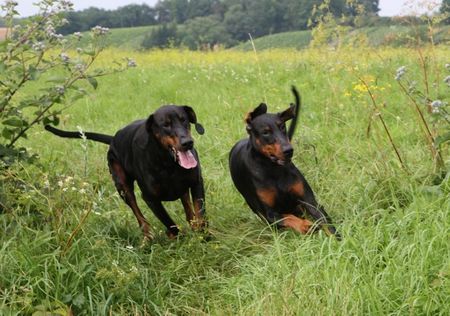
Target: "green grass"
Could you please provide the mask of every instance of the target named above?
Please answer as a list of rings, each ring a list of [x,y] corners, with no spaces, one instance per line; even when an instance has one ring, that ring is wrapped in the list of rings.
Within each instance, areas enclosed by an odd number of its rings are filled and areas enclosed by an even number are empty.
[[[213,240],[205,243],[202,235],[190,232],[179,202],[166,203],[169,212],[184,231],[177,241],[167,240],[162,226],[139,198],[138,202],[157,234],[154,242],[140,249],[142,236],[132,213],[115,192],[105,161],[107,146],[90,142],[85,149],[81,140],[61,139],[37,127],[22,144],[41,156],[40,166],[23,165],[12,169],[2,184],[9,206],[0,216],[0,315],[21,315],[44,311],[63,314],[70,308],[75,315],[350,315],[449,315],[450,261],[449,234],[450,186],[449,178],[440,185],[433,185],[433,164],[415,113],[393,78],[399,65],[407,66],[409,75],[420,81],[416,52],[406,49],[346,51],[279,51],[254,53],[234,52],[204,53],[169,51],[126,54],[137,60],[138,68],[100,79],[98,88],[63,114],[61,128],[74,130],[78,124],[85,130],[111,134],[132,120],[146,117],[160,105],[170,103],[192,105],[207,132],[202,137],[193,132],[201,159],[206,191],[207,212]],[[292,100],[290,84],[298,86],[303,98],[303,107],[294,140],[294,161],[304,174],[345,238],[340,242],[321,233],[311,236],[302,236],[290,231],[274,232],[252,213],[232,185],[227,166],[229,150],[236,141],[246,136],[243,120],[245,113],[265,100],[271,112],[284,110]],[[409,169],[408,174],[401,169],[377,118],[372,122],[370,135],[365,134],[372,112],[370,98],[359,90],[356,75],[364,76],[371,85],[396,143]],[[443,74],[450,50],[444,47],[433,50],[434,66]],[[441,84],[432,93],[448,99],[448,88]],[[104,62],[123,56],[123,52],[106,51]]]
[[[259,50],[278,48],[293,48],[298,50],[307,48],[311,40],[311,31],[307,30],[303,31],[285,32],[265,36],[254,39],[255,47]],[[253,47],[250,41],[240,44],[233,48],[234,49],[242,50],[246,51],[253,50]]]

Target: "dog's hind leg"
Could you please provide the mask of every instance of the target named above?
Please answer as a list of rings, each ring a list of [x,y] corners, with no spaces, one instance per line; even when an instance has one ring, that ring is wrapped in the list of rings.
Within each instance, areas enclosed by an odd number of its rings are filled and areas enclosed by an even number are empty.
[[[112,175],[116,187],[121,197],[132,210],[144,234],[144,238],[149,240],[153,239],[153,235],[150,231],[149,224],[139,208],[137,204],[136,198],[134,193],[134,189],[133,180],[128,177],[125,171],[121,165],[116,161],[110,161],[109,163],[110,171]]]

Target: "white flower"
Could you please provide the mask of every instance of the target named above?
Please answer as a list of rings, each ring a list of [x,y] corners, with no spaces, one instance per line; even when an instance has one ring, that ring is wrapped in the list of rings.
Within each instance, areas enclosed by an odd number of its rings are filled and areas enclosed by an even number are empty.
[[[93,35],[105,35],[109,32],[109,28],[105,27],[102,27],[98,25],[94,27],[90,30],[95,34]]]
[[[440,100],[436,100],[432,102],[431,105],[433,108],[438,108],[442,106],[443,104],[444,103]]]
[[[17,6],[18,4],[18,2],[13,0],[6,0],[4,5],[7,6]]]
[[[63,40],[63,37],[65,37],[61,34],[54,33],[50,36],[58,40]]]
[[[67,63],[70,59],[70,58],[66,53],[62,53],[61,52],[60,57],[62,61],[62,62]]]
[[[64,94],[65,90],[65,87],[60,85],[57,85],[55,88],[56,92],[60,95]]]
[[[397,81],[401,79],[406,72],[406,67],[404,66],[402,66],[398,68],[396,72],[395,80],[397,80]]]
[[[441,112],[440,108],[447,105],[447,103],[440,100],[436,100],[431,103],[432,111],[431,109],[432,113],[436,114]]]
[[[86,67],[82,64],[76,64],[75,67],[76,70],[82,72],[85,68]]]
[[[35,42],[37,43],[33,43],[32,48],[33,50],[38,51],[43,51],[45,48],[46,47],[44,43],[42,42]]]
[[[73,9],[73,3],[70,1],[64,0],[60,0],[60,2],[58,4],[58,9],[62,11],[69,11]]]
[[[56,34],[55,29],[53,25],[54,24],[48,23],[45,28],[45,31],[49,37],[53,37]]]
[[[132,67],[136,67],[137,65],[135,61],[136,60],[130,59],[132,58],[127,58],[127,66],[131,68]]]
[[[444,77],[444,82],[449,86],[450,86],[450,75],[448,76],[445,78]]]

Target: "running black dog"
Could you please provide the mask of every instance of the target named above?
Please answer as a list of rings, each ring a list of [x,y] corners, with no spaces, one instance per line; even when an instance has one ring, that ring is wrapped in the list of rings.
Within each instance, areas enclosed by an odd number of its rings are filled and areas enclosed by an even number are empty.
[[[204,129],[198,122],[194,110],[189,106],[166,105],[161,107],[145,120],[138,120],[124,127],[113,136],[94,133],[69,132],[60,130],[48,125],[44,127],[52,133],[62,137],[73,138],[85,138],[110,145],[107,155],[108,165],[117,189],[123,199],[133,211],[146,239],[153,239],[148,222],[137,205],[134,189],[134,180],[138,183],[145,201],[160,221],[166,226],[168,235],[171,239],[178,234],[179,230],[168,214],[161,202],[181,199],[187,219],[193,229],[200,229],[205,227],[206,223],[204,219],[204,199],[205,195],[198,154],[193,147],[194,143],[190,133],[190,123],[194,124],[197,132],[203,135]],[[189,194],[190,190],[193,202],[193,208]]]
[[[249,138],[241,140],[232,148],[229,157],[229,166],[233,182],[252,210],[270,224],[275,224],[279,227],[288,227],[304,234],[310,231],[314,223],[304,218],[305,212],[314,220],[316,224],[324,228],[329,234],[335,234],[339,238],[329,216],[317,202],[312,190],[304,177],[291,161],[293,154],[293,148],[290,142],[294,133],[300,107],[300,97],[296,88],[292,86],[292,90],[297,104],[291,104],[289,108],[281,113],[273,114],[267,113],[267,105],[262,103],[246,116],[245,120]],[[284,122],[293,119],[288,132]]]

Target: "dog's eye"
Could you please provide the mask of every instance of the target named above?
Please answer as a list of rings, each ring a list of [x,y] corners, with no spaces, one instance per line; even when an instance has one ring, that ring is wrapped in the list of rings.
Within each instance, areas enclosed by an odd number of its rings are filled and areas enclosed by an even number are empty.
[[[171,122],[169,121],[167,121],[163,123],[163,127],[165,128],[169,128],[171,126]]]
[[[280,130],[283,132],[287,131],[286,130],[286,126],[283,124],[279,126]]]
[[[270,130],[265,130],[262,132],[262,136],[266,137],[270,136],[271,133]]]

